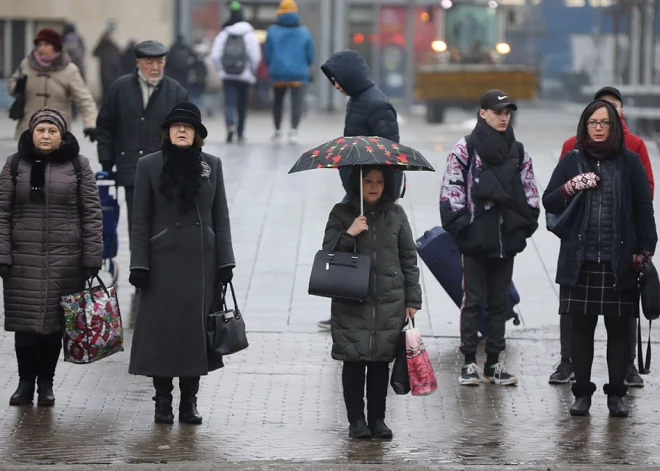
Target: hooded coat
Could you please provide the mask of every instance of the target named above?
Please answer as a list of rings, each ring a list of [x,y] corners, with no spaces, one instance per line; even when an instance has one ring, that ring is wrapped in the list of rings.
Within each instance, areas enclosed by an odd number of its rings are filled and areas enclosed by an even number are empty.
[[[21,135],[28,129],[31,116],[42,107],[50,107],[58,110],[66,119],[67,127],[71,127],[72,114],[71,103],[74,102],[83,119],[83,128],[96,128],[97,109],[95,101],[78,68],[71,60],[67,52],[63,49],[61,53],[49,66],[44,67],[35,60],[32,52],[21,62],[19,69],[10,78],[8,84],[9,93],[14,97],[16,83],[22,72],[27,76],[25,96],[26,97],[24,115],[22,119],[17,123],[15,139],[20,139]]]
[[[261,46],[253,28],[247,21],[239,21],[234,23],[230,22],[217,36],[212,46],[211,55],[212,60],[215,65],[219,75],[222,80],[234,80],[254,84],[257,79],[256,75],[261,61]],[[241,75],[233,75],[225,72],[222,64],[222,60],[227,39],[233,35],[242,36],[245,42],[247,58],[247,64]]]
[[[190,210],[183,211],[160,190],[165,156],[161,150],[138,161],[134,200],[134,217],[131,242],[131,269],[149,270],[149,287],[140,290],[131,354],[129,373],[138,375],[174,377],[206,375],[209,371],[206,350],[206,316],[210,311],[217,284],[216,273],[219,268],[235,266],[231,238],[229,217],[221,162],[219,158],[202,152],[201,157],[210,169],[210,174],[201,180],[196,202]]]
[[[633,269],[633,255],[642,252],[654,254],[657,242],[657,235],[649,181],[638,155],[625,148],[625,136],[622,132],[622,137],[617,154],[610,158],[614,163],[608,171],[607,179],[614,184],[610,191],[616,196],[609,201],[614,206],[606,209],[613,219],[613,223],[610,227],[614,233],[608,235],[612,242],[608,246],[612,250],[607,258],[611,262],[616,282],[615,287],[619,292],[636,287],[637,275]],[[586,197],[581,198],[575,223],[569,236],[562,239],[558,261],[556,283],[563,286],[575,287],[582,265],[587,259],[587,252],[590,239],[589,229],[595,194],[602,189],[588,190]],[[543,196],[543,204],[547,212],[553,214],[562,214],[568,203],[561,186],[578,174],[578,160],[582,161],[582,167],[587,171],[595,170],[596,165],[594,160],[586,156],[584,147],[577,152],[570,152],[561,159],[555,169]],[[589,118],[585,110],[580,121],[581,123]],[[614,113],[620,125],[618,114]],[[606,199],[600,198],[601,204]]]
[[[87,158],[79,155],[79,146],[74,136],[67,132],[59,149],[52,152],[45,159],[43,199],[31,196],[31,171],[36,158],[41,158],[33,143],[31,134],[27,130],[19,139],[18,154],[20,158],[15,186],[12,180],[10,165],[13,156],[9,157],[0,175],[0,264],[11,265],[10,277],[4,281],[5,330],[41,334],[50,334],[62,331],[64,324],[63,312],[60,306],[60,297],[80,291],[86,286],[84,268],[101,268],[103,251],[102,230],[102,213],[96,181]],[[79,159],[82,181],[78,184],[73,159]]]
[[[358,253],[371,255],[371,291],[368,301],[363,302],[341,299],[333,299],[331,304],[332,358],[343,361],[376,361],[393,362],[401,332],[405,324],[405,311],[407,307],[421,309],[422,301],[416,247],[407,217],[402,207],[394,202],[394,177],[391,171],[385,173],[385,192],[377,204],[365,203],[364,211],[369,229],[355,237],[346,232],[360,213],[360,172],[353,172],[349,184],[350,202],[335,205],[330,214],[323,241],[323,250],[331,250],[337,239],[336,250],[350,252],[355,244]]]
[[[264,48],[264,56],[272,82],[299,82],[305,85],[309,80],[309,68],[314,60],[314,45],[312,37],[308,29],[300,24],[300,19],[298,13],[291,12],[279,15],[276,24],[269,27]]]

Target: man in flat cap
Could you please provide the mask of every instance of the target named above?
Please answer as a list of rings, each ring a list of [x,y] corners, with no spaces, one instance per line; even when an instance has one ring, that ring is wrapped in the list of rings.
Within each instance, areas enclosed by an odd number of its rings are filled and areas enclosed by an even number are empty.
[[[188,91],[177,82],[163,74],[168,50],[162,43],[155,41],[145,41],[135,45],[135,52],[137,67],[135,72],[120,77],[112,84],[108,93],[105,97],[97,119],[98,157],[104,171],[113,174],[113,169],[116,165],[115,179],[117,184],[124,187],[125,191],[129,229],[129,238],[132,225],[134,182],[138,159],[149,154],[160,150],[163,134],[160,126],[171,109],[178,103],[188,100]]]

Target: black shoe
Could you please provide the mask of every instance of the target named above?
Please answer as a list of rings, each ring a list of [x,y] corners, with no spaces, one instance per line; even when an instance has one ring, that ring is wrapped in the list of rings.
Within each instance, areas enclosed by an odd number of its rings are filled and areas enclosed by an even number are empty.
[[[38,396],[37,405],[41,406],[50,407],[55,405],[55,399],[53,391],[53,386],[52,382],[39,381],[37,389]]]
[[[321,329],[330,331],[331,329],[331,320],[329,319],[327,320],[321,321],[317,323],[317,326]]]
[[[199,413],[196,406],[196,399],[186,399],[181,401],[179,408],[179,421],[189,424],[202,424],[203,417]]]
[[[171,399],[155,399],[155,407],[154,422],[161,424],[173,424],[174,418]]]
[[[585,396],[581,397],[577,397],[574,403],[570,409],[570,416],[588,416],[591,405],[592,400],[591,396]]]
[[[463,385],[472,386],[479,386],[480,382],[480,378],[481,372],[476,363],[472,363],[463,365],[459,379],[459,384]]]
[[[551,384],[568,384],[575,376],[573,368],[572,362],[568,361],[561,361],[556,367],[556,369],[550,377],[548,382]]]
[[[14,406],[25,405],[29,405],[33,403],[35,390],[35,382],[27,380],[20,380],[19,384],[17,389],[10,399],[10,405]]]
[[[517,377],[507,372],[502,362],[499,362],[492,365],[485,365],[482,377],[483,381],[488,381],[494,384],[499,385],[505,386],[516,385],[518,381]]]
[[[231,127],[229,130],[228,128],[227,134],[226,143],[233,143],[234,131]]]
[[[624,382],[625,386],[636,387],[640,388],[644,387],[644,381],[640,375],[637,369],[632,362],[629,366]]]
[[[349,434],[350,438],[361,439],[369,439],[373,437],[371,431],[367,425],[365,420],[358,420],[354,422],[351,422],[349,428]]]
[[[625,404],[622,397],[613,395],[608,395],[608,399],[607,401],[609,412],[611,417],[628,417],[629,413],[629,408]]]
[[[393,436],[391,429],[390,430],[382,419],[378,419],[376,420],[370,420],[369,424],[369,428],[373,437],[376,438],[391,439]]]
[[[244,144],[246,140],[244,136],[240,135],[238,137],[238,143],[240,144]]]

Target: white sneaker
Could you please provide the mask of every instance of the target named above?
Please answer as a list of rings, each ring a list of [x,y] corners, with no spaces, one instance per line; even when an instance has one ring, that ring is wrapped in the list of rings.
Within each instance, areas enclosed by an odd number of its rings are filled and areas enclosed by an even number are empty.
[[[295,129],[293,129],[289,131],[289,143],[292,144],[297,144],[298,142],[298,131]]]
[[[282,137],[282,132],[278,130],[276,131],[275,131],[271,139],[274,142],[280,142],[280,141]]]

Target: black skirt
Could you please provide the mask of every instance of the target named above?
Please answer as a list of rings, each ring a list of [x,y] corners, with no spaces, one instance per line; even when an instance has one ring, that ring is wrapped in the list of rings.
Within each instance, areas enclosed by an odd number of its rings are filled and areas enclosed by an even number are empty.
[[[560,286],[560,299],[559,314],[578,315],[593,315],[635,317],[639,317],[639,292],[637,288],[621,291],[614,290],[615,278],[610,263],[584,262],[582,266],[575,287]]]

